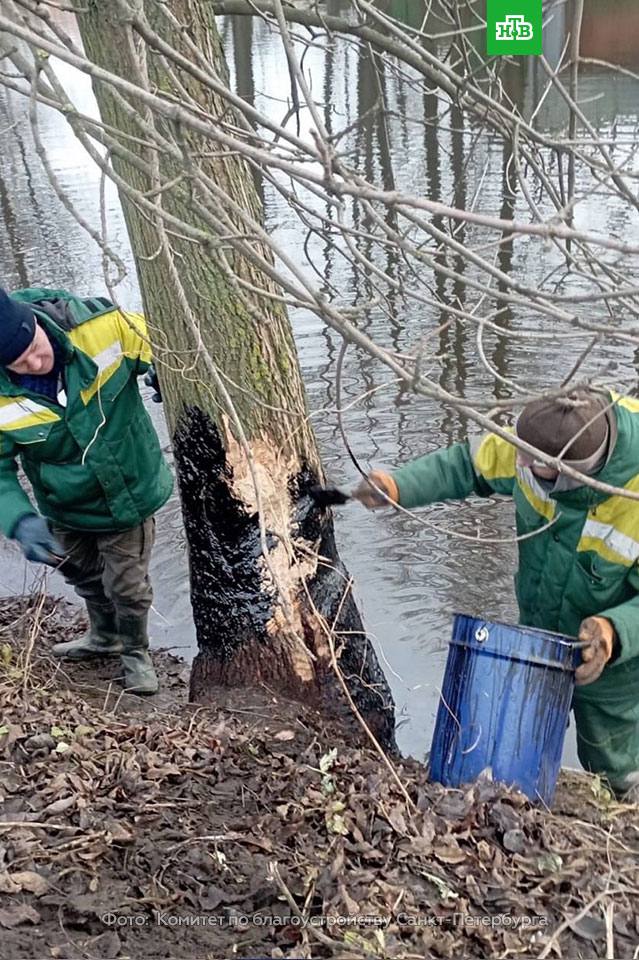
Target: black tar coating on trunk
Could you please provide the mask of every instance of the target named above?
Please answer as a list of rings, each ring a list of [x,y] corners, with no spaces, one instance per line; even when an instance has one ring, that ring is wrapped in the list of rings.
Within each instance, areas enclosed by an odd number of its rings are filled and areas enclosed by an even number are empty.
[[[273,599],[265,592],[260,570],[261,549],[258,516],[248,514],[243,503],[229,492],[232,475],[218,429],[210,417],[197,407],[189,407],[180,419],[173,440],[185,527],[189,548],[192,605],[200,652],[218,660],[229,661],[245,642],[272,642],[265,629],[273,613]],[[306,583],[314,604],[330,624],[339,613],[335,629],[348,632],[339,661],[353,700],[382,745],[394,750],[394,706],[390,690],[365,631],[352,594],[342,598],[349,577],[337,554],[331,514],[317,507],[308,490],[319,478],[308,468],[290,482],[290,490],[298,509],[292,534],[314,545],[319,540],[319,553],[330,560],[332,565],[320,564],[314,577]],[[319,701],[334,714],[343,709],[345,720],[353,725],[352,710],[338,692],[338,682],[329,664],[323,672],[317,670]],[[267,537],[269,548],[275,545],[275,537]],[[308,621],[315,619],[309,604]],[[309,630],[308,640],[312,649],[314,642]]]
[[[232,476],[218,429],[209,416],[196,407],[189,407],[181,417],[175,432],[173,444],[188,546],[193,614],[200,651],[227,661],[245,641],[267,641],[266,624],[272,614],[272,600],[264,590],[260,575],[261,542],[257,514],[249,515],[243,503],[231,495],[230,486]]]
[[[339,657],[339,664],[355,704],[383,746],[392,753],[397,750],[394,737],[394,701],[386,678],[365,629],[351,589],[344,600],[344,593],[349,580],[349,575],[337,552],[332,514],[317,504],[317,476],[306,468],[293,482],[291,493],[297,502],[296,533],[302,539],[313,542],[319,539],[319,555],[330,560],[330,564],[321,563],[308,587],[313,602],[328,623],[333,624],[336,634],[343,633],[343,643]],[[326,679],[327,683],[336,684],[332,669]],[[340,649],[342,638],[337,636],[336,647]]]

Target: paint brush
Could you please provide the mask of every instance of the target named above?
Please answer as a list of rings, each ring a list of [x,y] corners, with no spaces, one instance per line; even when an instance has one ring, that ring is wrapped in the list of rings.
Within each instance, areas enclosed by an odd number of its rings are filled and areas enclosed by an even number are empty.
[[[318,507],[323,508],[336,505],[342,505],[351,500],[352,495],[333,485],[324,486],[322,485],[314,485],[309,488],[309,494]]]

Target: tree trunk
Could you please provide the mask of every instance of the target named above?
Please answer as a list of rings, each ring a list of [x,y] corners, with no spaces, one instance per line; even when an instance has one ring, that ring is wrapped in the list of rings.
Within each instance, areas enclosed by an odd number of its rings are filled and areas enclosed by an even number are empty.
[[[153,115],[138,102],[128,102],[98,82],[95,91],[103,120],[121,133],[123,146],[132,150],[129,137],[165,139],[167,151],[136,145],[138,164],[114,153],[112,163],[121,181],[120,192],[157,361],[174,452],[190,560],[191,596],[199,647],[191,678],[191,699],[205,703],[211,685],[264,685],[330,713],[353,717],[332,665],[331,645],[357,708],[383,744],[393,746],[393,704],[389,689],[366,634],[350,591],[349,578],[336,552],[331,513],[317,510],[306,491],[323,477],[316,442],[308,420],[303,386],[288,315],[277,299],[238,287],[237,278],[273,295],[278,293],[269,277],[231,247],[217,242],[196,242],[163,225],[161,211],[211,234],[205,210],[207,197],[193,164],[257,219],[263,216],[252,172],[239,157],[215,154],[209,141]],[[180,66],[169,72],[155,40],[142,41],[137,28],[122,18],[118,0],[112,4],[90,2],[88,12],[77,15],[83,42],[90,60],[182,103],[192,100],[212,119],[234,120],[228,105]],[[221,77],[227,72],[215,22],[207,3],[175,0],[169,9],[186,27],[180,32],[168,22],[160,4],[146,1],[140,5],[151,29],[193,61],[190,38]],[[145,195],[148,207],[132,201],[129,186]],[[149,197],[158,215],[148,214]]]

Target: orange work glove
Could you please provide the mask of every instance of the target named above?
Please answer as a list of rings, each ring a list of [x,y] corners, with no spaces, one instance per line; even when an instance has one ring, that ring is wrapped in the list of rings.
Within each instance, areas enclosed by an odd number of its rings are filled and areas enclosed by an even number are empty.
[[[378,470],[374,470],[369,473],[367,478],[360,481],[351,494],[353,498],[358,500],[368,509],[377,509],[389,505],[388,500],[378,491],[383,491],[391,501],[398,504],[399,496],[397,484],[390,474]]]
[[[589,644],[582,649],[582,663],[576,670],[575,679],[577,686],[585,685],[593,682],[600,676],[605,666],[612,657],[615,640],[615,632],[613,624],[607,619],[602,617],[592,616],[582,621],[579,631],[578,639]]]

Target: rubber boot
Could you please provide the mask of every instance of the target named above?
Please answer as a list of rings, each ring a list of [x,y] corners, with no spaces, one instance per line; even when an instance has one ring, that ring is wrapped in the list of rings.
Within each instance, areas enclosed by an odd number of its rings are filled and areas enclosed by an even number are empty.
[[[55,644],[52,648],[52,654],[56,657],[62,657],[73,660],[83,660],[98,657],[115,656],[122,653],[123,645],[117,631],[116,616],[113,607],[106,607],[86,602],[89,621],[89,629],[85,634],[76,639]]]
[[[149,642],[147,626],[148,620],[148,613],[141,617],[118,617],[119,632],[123,647],[121,658],[123,673],[124,686],[127,692],[145,695],[152,695],[158,691],[159,685],[157,677],[149,652]]]

